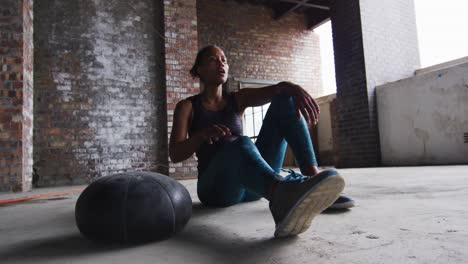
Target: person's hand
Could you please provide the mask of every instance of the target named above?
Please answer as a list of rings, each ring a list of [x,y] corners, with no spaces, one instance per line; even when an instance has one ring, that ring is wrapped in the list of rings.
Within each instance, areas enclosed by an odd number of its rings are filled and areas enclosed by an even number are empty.
[[[202,130],[201,134],[204,140],[205,141],[209,144],[213,144],[214,142],[218,141],[220,137],[230,136],[232,135],[230,130],[227,126],[219,124],[215,124]]]
[[[280,85],[283,85],[282,89],[284,93],[292,97],[293,99],[297,117],[299,121],[301,117],[301,111],[309,127],[313,124],[317,124],[320,111],[319,107],[315,100],[300,86],[289,82],[281,82]]]

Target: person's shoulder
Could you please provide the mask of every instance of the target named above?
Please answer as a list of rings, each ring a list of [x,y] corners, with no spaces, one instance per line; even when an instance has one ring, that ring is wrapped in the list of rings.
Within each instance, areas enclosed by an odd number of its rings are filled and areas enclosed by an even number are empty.
[[[186,105],[188,104],[192,104],[199,99],[200,95],[199,93],[192,95],[178,102],[178,104]]]
[[[192,105],[193,99],[192,101],[191,96],[180,101],[176,104],[176,111],[191,111],[192,107]]]
[[[198,93],[193,95],[192,95],[184,99],[185,100],[187,100],[192,101],[197,99],[198,97],[199,99],[200,93]]]

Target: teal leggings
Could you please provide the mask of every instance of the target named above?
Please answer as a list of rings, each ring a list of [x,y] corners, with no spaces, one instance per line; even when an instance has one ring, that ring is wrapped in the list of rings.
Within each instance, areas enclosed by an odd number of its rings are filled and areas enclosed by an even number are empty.
[[[297,120],[294,104],[292,98],[284,95],[279,95],[274,97],[264,119],[263,124],[255,145],[249,137],[243,136],[228,144],[211,160],[206,170],[201,173],[197,185],[197,192],[200,200],[203,204],[213,206],[228,206],[243,202],[257,200],[264,196],[266,183],[274,181],[284,181],[278,174],[282,166],[287,146],[289,144],[301,169],[312,163],[317,166],[316,159],[309,131],[304,118]]]

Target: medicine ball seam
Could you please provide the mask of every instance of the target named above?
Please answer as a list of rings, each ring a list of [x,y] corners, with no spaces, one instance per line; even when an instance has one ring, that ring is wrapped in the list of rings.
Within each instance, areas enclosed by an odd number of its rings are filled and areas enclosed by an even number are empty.
[[[171,197],[167,191],[162,184],[157,181],[155,181],[159,186],[160,184],[161,189],[164,190],[165,193],[171,202],[171,206],[173,209],[172,214],[173,212],[173,218],[172,216],[173,224],[173,229],[172,234],[176,233],[175,232],[175,227],[176,225],[175,220],[176,222],[175,218],[176,218],[175,212],[174,203]]]

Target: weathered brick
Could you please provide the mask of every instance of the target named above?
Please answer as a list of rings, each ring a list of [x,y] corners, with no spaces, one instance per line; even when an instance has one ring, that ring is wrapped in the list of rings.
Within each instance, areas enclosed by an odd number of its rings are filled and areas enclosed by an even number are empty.
[[[179,0],[175,1],[164,1],[165,37],[165,47],[166,51],[165,55],[166,65],[166,91],[167,109],[166,113],[167,119],[167,133],[166,140],[168,140],[171,131],[172,123],[172,115],[177,102],[189,96],[199,92],[199,87],[197,81],[192,79],[188,73],[195,58],[198,49],[197,20],[196,0],[192,0],[184,1]],[[169,172],[171,176],[179,179],[196,177],[196,173],[190,170],[193,166],[194,156],[188,160],[182,163],[177,164],[169,163]],[[187,168],[182,170],[175,170],[176,166],[178,168],[182,167]]]
[[[0,174],[0,191],[26,191],[31,188],[32,168],[32,125],[30,121],[33,112],[32,95],[32,87],[33,65],[32,59],[33,49],[33,33],[32,0],[3,0],[0,9],[0,20],[2,24],[0,31],[1,40],[0,45],[0,60],[1,64],[0,85],[0,99],[1,103],[0,108],[0,126],[1,130],[0,137],[0,163],[2,167]],[[21,81],[24,77],[25,81]]]
[[[83,184],[95,178],[130,170],[143,170],[167,173],[165,168],[157,165],[167,165],[167,141],[158,139],[167,136],[165,114],[163,107],[164,99],[164,59],[158,54],[163,54],[164,41],[157,35],[163,31],[162,2],[149,0],[139,1],[96,1],[86,0],[78,2],[71,0],[60,1],[44,0],[35,2],[35,15],[42,18],[35,21],[35,40],[37,52],[35,58],[36,69],[34,81],[36,93],[34,111],[34,166],[39,177],[38,185],[43,186],[70,184]]]

